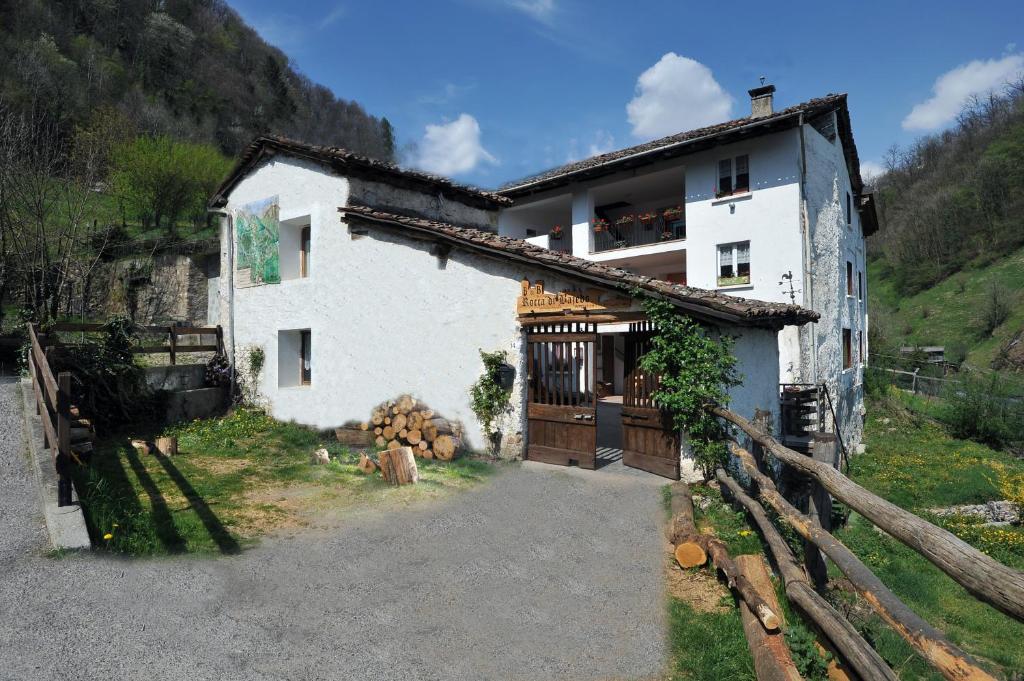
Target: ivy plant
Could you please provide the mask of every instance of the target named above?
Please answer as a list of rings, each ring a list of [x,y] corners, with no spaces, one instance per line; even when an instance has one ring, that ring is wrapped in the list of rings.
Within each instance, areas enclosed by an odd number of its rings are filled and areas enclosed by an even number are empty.
[[[698,467],[707,478],[713,475],[715,468],[726,463],[728,456],[725,440],[726,432],[720,421],[706,410],[707,405],[727,406],[730,398],[727,389],[740,383],[740,378],[735,369],[736,359],[732,354],[734,339],[677,312],[675,307],[668,302],[647,297],[643,303],[645,313],[655,328],[651,349],[639,361],[643,371],[660,375],[659,387],[651,394],[655,404],[669,415],[673,427],[686,433]]]
[[[472,410],[480,422],[484,433],[491,438],[494,434],[494,423],[497,417],[508,410],[512,391],[501,387],[500,373],[501,368],[507,361],[507,352],[502,350],[488,353],[480,349],[480,354],[484,367],[484,372],[470,390]]]

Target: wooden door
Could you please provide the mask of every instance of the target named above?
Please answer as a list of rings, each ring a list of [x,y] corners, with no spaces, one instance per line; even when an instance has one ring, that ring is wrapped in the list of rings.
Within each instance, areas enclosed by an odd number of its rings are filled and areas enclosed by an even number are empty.
[[[652,396],[659,384],[659,376],[644,372],[640,366],[639,359],[650,350],[653,336],[653,326],[649,321],[631,323],[625,341],[624,370],[625,374],[622,413],[623,463],[628,466],[641,469],[676,480],[680,479],[680,441],[678,433],[671,425],[668,416],[655,406]]]
[[[597,338],[596,324],[579,322],[528,325],[526,331],[528,374],[528,436],[527,459],[563,465],[575,462],[582,468],[594,469],[596,465],[596,436],[597,416],[594,371],[595,346]]]

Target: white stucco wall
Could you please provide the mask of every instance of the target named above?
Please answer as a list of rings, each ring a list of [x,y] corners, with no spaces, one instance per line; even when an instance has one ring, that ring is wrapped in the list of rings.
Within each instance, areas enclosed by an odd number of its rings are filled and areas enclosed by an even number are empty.
[[[866,248],[859,216],[855,208],[851,209],[851,224],[847,225],[845,212],[846,194],[852,191],[840,141],[830,142],[810,126],[805,126],[805,140],[808,171],[806,189],[808,219],[810,227],[812,282],[809,305],[821,315],[820,321],[813,326],[814,349],[805,349],[805,354],[811,352],[818,381],[826,384],[833,398],[844,443],[851,448],[861,441],[863,423],[863,367],[858,346],[858,331],[862,334],[865,354],[867,350],[866,299]],[[843,370],[842,328],[851,329],[852,368]],[[847,296],[846,264],[849,260],[853,265],[853,296]],[[864,298],[858,300],[856,278],[859,271],[864,281]]]

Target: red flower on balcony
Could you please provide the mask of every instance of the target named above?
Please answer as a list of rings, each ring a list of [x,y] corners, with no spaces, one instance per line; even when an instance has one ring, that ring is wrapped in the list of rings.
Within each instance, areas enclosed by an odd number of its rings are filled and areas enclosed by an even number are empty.
[[[607,220],[603,218],[596,218],[593,222],[593,230],[596,234],[607,230],[609,225]]]
[[[555,240],[560,240],[563,235],[563,228],[559,225],[555,225],[549,232],[549,238]]]

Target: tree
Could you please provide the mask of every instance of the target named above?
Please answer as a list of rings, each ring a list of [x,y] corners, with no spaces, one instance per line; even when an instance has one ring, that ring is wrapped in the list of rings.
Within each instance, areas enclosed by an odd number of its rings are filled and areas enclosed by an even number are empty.
[[[121,198],[130,214],[141,221],[145,227],[163,227],[173,235],[178,219],[188,216],[196,225],[202,217],[206,201],[229,171],[231,162],[210,145],[179,142],[167,136],[141,136],[118,147],[113,154],[113,170],[111,178],[114,191]]]
[[[57,318],[63,302],[69,308],[75,280],[87,276],[96,265],[110,230],[99,195],[95,190],[102,173],[102,160],[107,152],[104,135],[79,132],[69,141],[60,135],[57,126],[42,116],[28,117],[0,107],[0,136],[5,142],[0,148],[0,245],[3,249],[3,265],[0,269],[0,295],[16,294],[26,318],[42,322]]]

